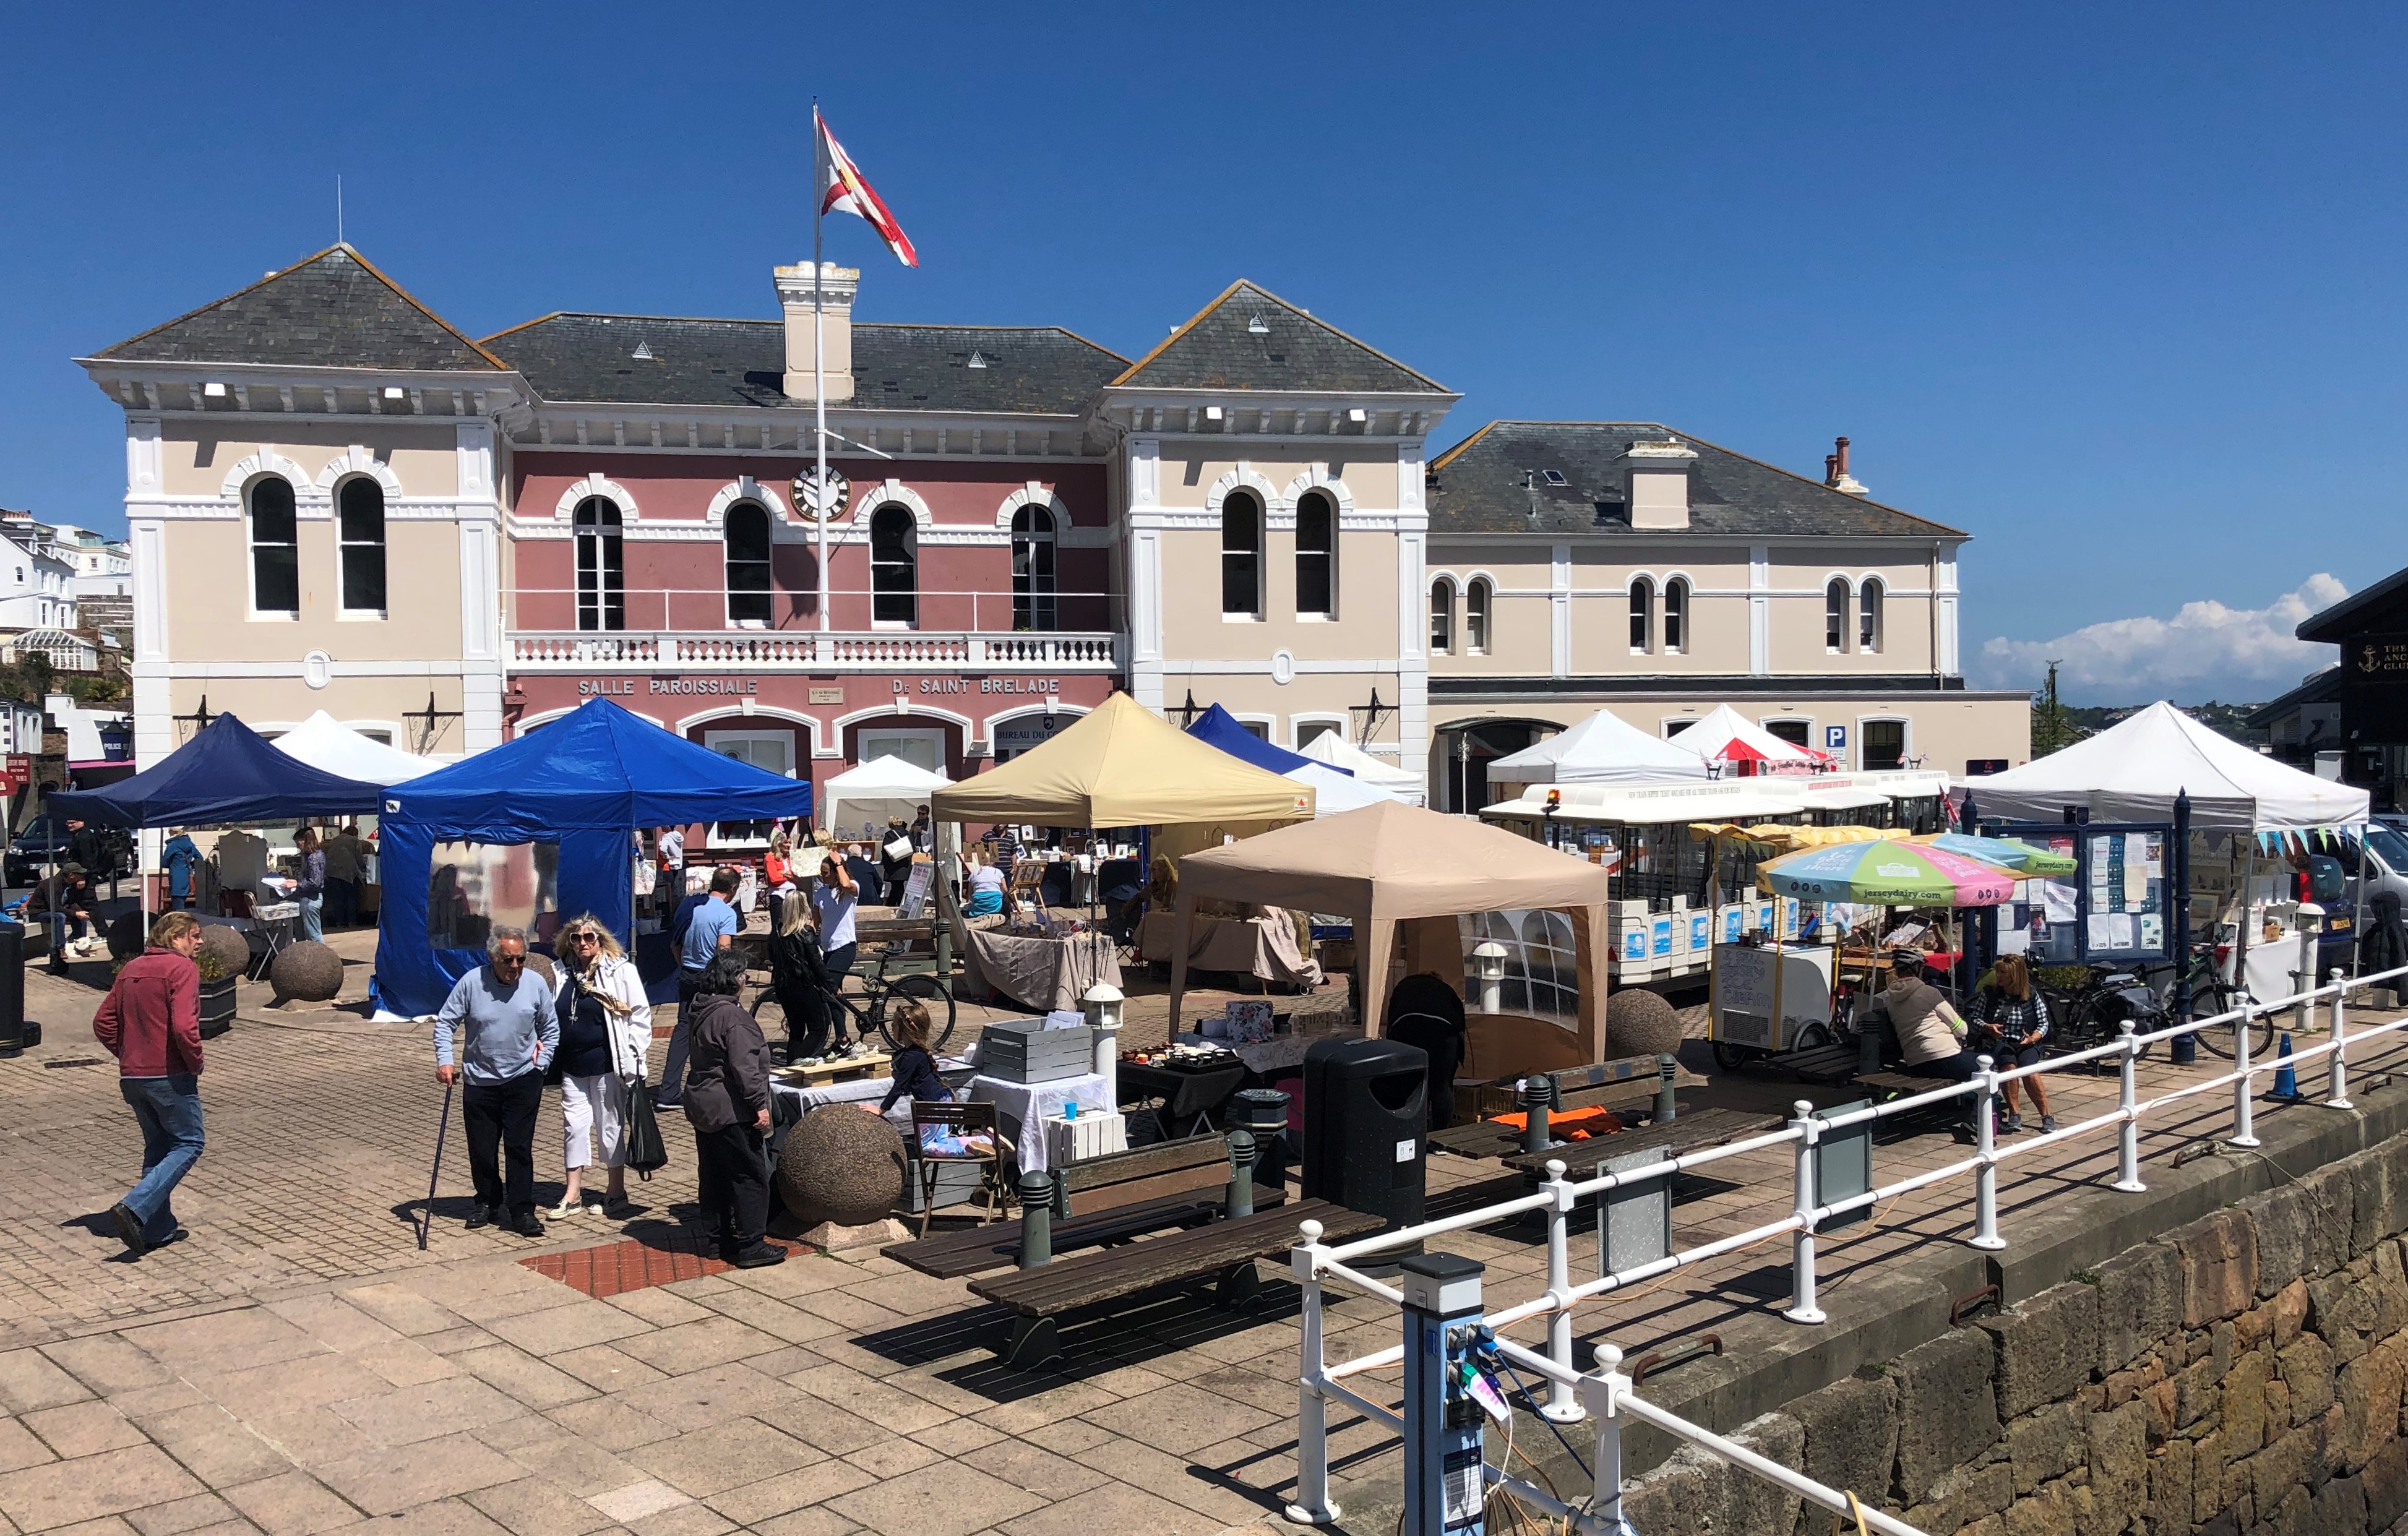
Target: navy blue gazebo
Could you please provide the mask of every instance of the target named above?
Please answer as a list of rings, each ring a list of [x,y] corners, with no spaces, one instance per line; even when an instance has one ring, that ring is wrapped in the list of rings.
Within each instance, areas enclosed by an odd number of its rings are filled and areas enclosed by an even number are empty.
[[[280,751],[231,713],[219,714],[189,741],[149,768],[95,790],[51,792],[46,805],[64,816],[97,825],[121,827],[217,826],[311,817],[374,813],[379,810],[380,787],[317,769]]]

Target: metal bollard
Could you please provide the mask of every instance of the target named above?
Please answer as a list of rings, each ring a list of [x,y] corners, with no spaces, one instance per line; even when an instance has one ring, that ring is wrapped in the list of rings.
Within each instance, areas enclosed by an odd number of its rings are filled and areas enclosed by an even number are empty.
[[[2127,1193],[2146,1192],[2140,1175],[2136,1069],[2139,1047],[2133,1025],[2128,1021],[2120,1026],[2123,1053],[2120,1068],[2120,1110],[2123,1117],[2120,1128],[2120,1176],[2113,1188]]]
[[[1228,1155],[1231,1170],[1226,1199],[1226,1216],[1231,1220],[1254,1213],[1253,1171],[1255,1156],[1255,1140],[1252,1132],[1240,1126],[1227,1134]]]
[[[1879,1027],[1868,1020],[1857,1026],[1858,1052],[1857,1071],[1860,1076],[1868,1076],[1880,1072],[1883,1066]]]
[[[2294,1032],[2304,1040],[2313,1023],[2314,1004],[2307,995],[2316,987],[2317,952],[2324,925],[2325,910],[2315,903],[2303,900],[2296,911],[2300,938],[2298,968],[2293,974],[2297,996]]]
[[[1025,1270],[1044,1266],[1051,1260],[1051,1220],[1054,1191],[1053,1177],[1045,1170],[1023,1170],[1017,1181],[1022,1211],[1022,1230],[1018,1267]]]
[[[1791,1304],[1783,1314],[1792,1322],[1813,1325],[1825,1322],[1827,1314],[1816,1304],[1814,1231],[1817,1186],[1815,1156],[1819,1129],[1811,1101],[1794,1101],[1791,1128],[1798,1133],[1794,1157],[1795,1214],[1801,1224],[1793,1235],[1793,1291]]]
[[[1536,1154],[1546,1151],[1554,1144],[1549,1131],[1549,1106],[1553,1096],[1551,1081],[1539,1075],[1523,1079],[1521,1092],[1522,1103],[1526,1120],[1523,1147],[1524,1153]]]
[[[2336,986],[2330,1007],[2328,1097],[2325,1102],[2328,1107],[2346,1110],[2354,1107],[2347,1096],[2347,1072],[2345,1057],[2345,1040],[2346,1030],[2344,994],[2340,985],[2345,979],[2344,970],[2336,967],[2329,972],[2329,980]]]
[[[2230,1145],[2241,1148],[2256,1148],[2261,1143],[2254,1135],[2254,1084],[2250,1055],[2250,1039],[2255,1021],[2255,1004],[2253,1000],[2243,1003],[2236,1030],[2234,1095],[2234,1134],[2228,1140]]]
[[[1976,1233],[1970,1245],[1985,1250],[2001,1250],[2007,1245],[1997,1230],[1997,1199],[1994,1129],[1994,1099],[1999,1086],[1992,1058],[1985,1055],[1977,1057],[1975,1125],[1976,1153],[1980,1160],[1976,1171]]]
[[[1674,1055],[1668,1053],[1657,1055],[1658,1083],[1653,1117],[1653,1122],[1659,1125],[1674,1122],[1677,1113],[1675,1080],[1678,1063]]]

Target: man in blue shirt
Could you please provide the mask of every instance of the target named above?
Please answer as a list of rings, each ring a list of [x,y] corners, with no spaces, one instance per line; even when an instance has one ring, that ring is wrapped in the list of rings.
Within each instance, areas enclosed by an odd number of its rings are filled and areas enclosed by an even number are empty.
[[[703,974],[719,950],[730,949],[742,922],[731,902],[740,880],[736,868],[724,866],[713,872],[707,897],[694,908],[681,933],[673,921],[672,933],[680,948],[679,1015],[666,1056],[662,1083],[653,1099],[657,1108],[675,1108],[682,1105],[686,1062],[691,1046],[688,1021],[696,1003]]]
[[[512,1229],[526,1237],[542,1237],[544,1229],[535,1214],[532,1146],[536,1121],[542,1097],[543,1069],[557,1051],[560,1028],[552,986],[526,966],[527,935],[520,927],[495,926],[487,944],[488,963],[461,979],[439,1010],[434,1031],[437,1082],[448,1087],[464,1076],[463,1116],[477,1204],[466,1225],[471,1229],[501,1222],[506,1203]],[[454,1065],[453,1028],[466,1021],[459,1065]],[[507,1160],[507,1181],[499,1165]]]

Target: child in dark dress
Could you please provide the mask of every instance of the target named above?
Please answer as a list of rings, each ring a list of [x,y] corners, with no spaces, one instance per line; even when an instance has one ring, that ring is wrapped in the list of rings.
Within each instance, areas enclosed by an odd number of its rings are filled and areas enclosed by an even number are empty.
[[[953,1095],[938,1073],[929,1044],[934,1033],[932,1018],[924,1003],[909,998],[896,1001],[890,1014],[888,1029],[899,1046],[891,1062],[892,1086],[874,1113],[883,1113],[899,1099],[951,1101]]]

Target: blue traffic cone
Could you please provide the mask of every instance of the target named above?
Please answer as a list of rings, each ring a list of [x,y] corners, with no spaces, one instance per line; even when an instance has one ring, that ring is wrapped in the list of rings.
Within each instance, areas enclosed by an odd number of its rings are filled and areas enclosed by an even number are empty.
[[[2291,1063],[2292,1044],[2290,1034],[2286,1031],[2281,1034],[2278,1041],[2277,1064],[2271,1098],[2286,1100],[2295,1099],[2299,1097],[2295,1072]]]

